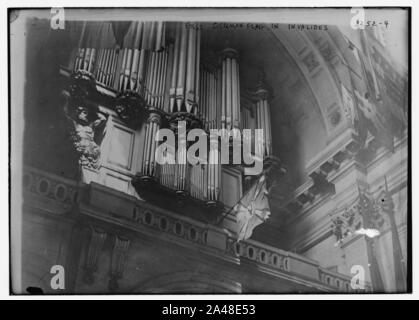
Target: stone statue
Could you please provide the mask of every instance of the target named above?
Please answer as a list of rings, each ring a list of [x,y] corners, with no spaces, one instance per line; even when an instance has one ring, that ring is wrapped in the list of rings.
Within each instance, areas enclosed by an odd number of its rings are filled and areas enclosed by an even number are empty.
[[[98,129],[100,129],[106,121],[106,117],[99,112],[93,112],[86,107],[80,104],[75,105],[73,112],[69,112],[68,108],[68,104],[65,104],[64,110],[67,118],[70,124],[70,132],[73,143],[74,146],[79,155],[79,164],[83,167],[97,169],[100,156],[100,147],[95,140],[95,134]]]

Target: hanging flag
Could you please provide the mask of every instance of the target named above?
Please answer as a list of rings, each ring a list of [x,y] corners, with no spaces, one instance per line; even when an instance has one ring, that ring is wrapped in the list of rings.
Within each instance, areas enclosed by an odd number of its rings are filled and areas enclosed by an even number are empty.
[[[389,121],[388,116],[389,116],[384,108],[377,80],[375,71],[372,64],[371,57],[365,33],[361,31],[361,39],[362,51],[355,47],[356,54],[359,59],[364,80],[366,84],[365,92],[361,91],[355,90],[355,94],[357,98],[357,105],[363,115],[370,123],[369,128],[371,133],[386,147],[393,152],[394,150],[394,137],[391,131],[390,121]]]
[[[255,227],[256,227],[264,222],[269,218],[270,214],[269,202],[267,197],[268,193],[266,186],[266,179],[264,175],[262,175],[257,181],[246,193],[238,203],[234,206],[233,211],[236,215],[238,228],[237,237],[237,241],[245,240],[250,238]]]
[[[362,49],[363,53],[361,59],[361,64],[369,89],[370,94],[374,101],[381,100],[381,96],[380,91],[376,77],[376,73],[372,64],[370,49],[368,45],[368,39],[367,41],[365,30],[360,30],[361,41]]]
[[[347,88],[345,87],[343,83],[341,83],[341,87],[343,104],[345,113],[350,122],[353,127],[355,127],[355,122],[358,121],[358,117],[357,112],[355,108],[355,103],[353,98],[351,94]]]
[[[361,111],[363,115],[371,124],[373,128],[370,128],[370,132],[386,147],[390,150],[394,152],[394,139],[393,135],[390,131],[389,126],[384,114],[378,111],[376,106],[378,102],[374,103],[370,101],[370,97],[368,93],[363,97],[359,92],[355,91],[355,94],[357,98],[359,110]]]

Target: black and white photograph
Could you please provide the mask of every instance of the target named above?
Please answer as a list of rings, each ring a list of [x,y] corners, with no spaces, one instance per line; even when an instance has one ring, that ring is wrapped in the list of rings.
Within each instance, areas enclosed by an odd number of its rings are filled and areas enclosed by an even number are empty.
[[[410,74],[410,7],[349,7],[208,8],[94,7],[8,8],[10,147],[10,295],[182,295],[309,294],[404,294],[412,292],[410,146],[411,79]],[[256,312],[250,303],[240,309],[243,315]]]

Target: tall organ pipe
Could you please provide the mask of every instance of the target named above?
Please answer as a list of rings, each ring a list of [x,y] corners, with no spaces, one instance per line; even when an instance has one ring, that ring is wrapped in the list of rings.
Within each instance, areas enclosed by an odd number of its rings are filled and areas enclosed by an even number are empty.
[[[229,130],[234,128],[239,129],[240,127],[240,93],[239,74],[238,55],[236,50],[227,47],[223,52],[222,73],[222,126]]]
[[[185,23],[178,23],[176,27],[176,31],[174,49],[174,59],[172,68],[172,72],[170,94],[170,112],[176,112],[185,111],[194,114],[198,104],[199,84],[200,45],[200,30],[195,30],[192,28],[187,28]]]
[[[272,155],[272,141],[271,124],[271,120],[269,104],[268,100],[269,96],[269,92],[262,80],[256,93],[257,101],[256,106],[257,124],[257,128],[263,129],[264,137],[262,149],[262,153],[264,156],[268,156]]]

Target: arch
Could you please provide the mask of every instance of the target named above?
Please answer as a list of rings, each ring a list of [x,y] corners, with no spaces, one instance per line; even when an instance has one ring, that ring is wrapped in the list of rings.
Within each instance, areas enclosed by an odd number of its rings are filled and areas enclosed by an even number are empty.
[[[242,288],[240,283],[229,279],[219,277],[218,275],[193,271],[179,271],[181,272],[168,273],[149,279],[142,283],[133,290],[132,293],[152,293],[156,294],[169,293],[241,293]]]
[[[340,90],[331,72],[327,63],[317,47],[306,33],[298,31],[288,32],[280,28],[275,30],[270,30],[271,37],[283,46],[298,68],[301,75],[315,99],[315,104],[318,109],[323,120],[323,124],[326,130],[329,141],[344,130],[347,126],[343,125],[344,110]],[[340,117],[337,121],[333,116],[339,112]]]

